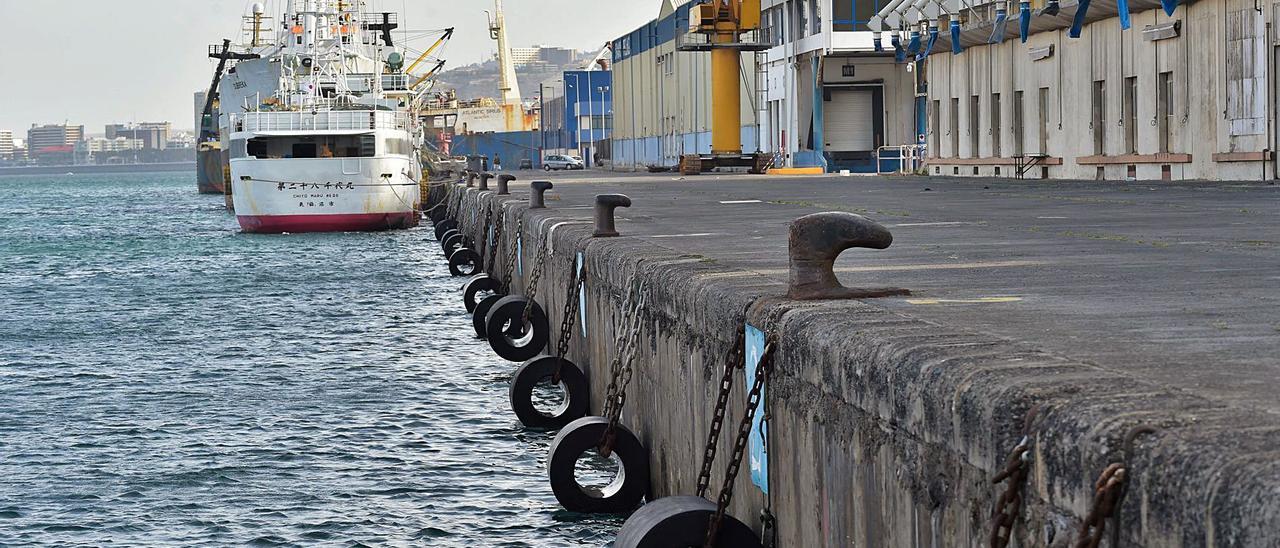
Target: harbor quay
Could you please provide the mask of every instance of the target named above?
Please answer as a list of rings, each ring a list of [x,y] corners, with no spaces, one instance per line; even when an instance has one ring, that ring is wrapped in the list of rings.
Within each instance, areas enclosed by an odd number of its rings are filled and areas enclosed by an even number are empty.
[[[701,494],[715,502],[736,457],[743,454],[725,513],[776,546],[1098,546],[1258,546],[1280,545],[1280,401],[1274,396],[1280,374],[1280,322],[1274,312],[1280,187],[1265,183],[1161,183],[886,177],[679,176],[588,172],[554,177],[538,209],[528,180],[512,182],[509,195],[456,182],[434,184],[426,202],[475,243],[489,276],[509,279],[511,294],[534,293],[549,326],[562,326],[581,280],[580,326],[568,333],[565,356],[587,377],[591,415],[605,415],[617,392],[619,355],[635,350],[617,423],[636,436],[647,460],[647,508],[669,496]],[[709,434],[718,411],[724,414],[708,478],[701,478]],[[753,422],[740,430],[753,384],[763,385]],[[814,281],[827,263],[848,291]],[[727,401],[720,399],[727,362],[741,358],[747,367],[732,369]]]

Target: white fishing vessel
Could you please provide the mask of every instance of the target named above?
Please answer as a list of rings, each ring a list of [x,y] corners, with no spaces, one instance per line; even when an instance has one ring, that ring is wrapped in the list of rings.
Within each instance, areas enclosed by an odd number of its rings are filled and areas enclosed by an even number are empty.
[[[392,32],[398,25],[395,13],[367,13],[364,2],[349,0],[289,0],[273,45],[260,53],[260,58],[238,62],[222,81],[220,131],[229,162],[235,215],[244,231],[257,233],[364,231],[410,228],[419,221],[421,165],[418,159],[423,134],[416,112],[419,92],[414,91],[421,80],[404,68],[405,55],[395,45]]]

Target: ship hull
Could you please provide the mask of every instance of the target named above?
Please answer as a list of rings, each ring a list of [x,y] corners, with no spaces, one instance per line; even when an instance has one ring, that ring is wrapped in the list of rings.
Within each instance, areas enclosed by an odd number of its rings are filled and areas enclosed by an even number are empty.
[[[233,159],[231,163],[234,209],[242,230],[249,233],[295,233],[377,231],[412,228],[418,224],[421,199],[416,174],[408,157],[387,158],[327,159]]]

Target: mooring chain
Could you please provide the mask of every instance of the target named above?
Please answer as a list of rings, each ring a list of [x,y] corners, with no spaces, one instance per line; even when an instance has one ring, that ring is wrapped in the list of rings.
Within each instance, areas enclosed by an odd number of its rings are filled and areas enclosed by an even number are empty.
[[[503,294],[510,294],[511,287],[513,276],[516,266],[520,249],[519,243],[522,239],[523,223],[523,217],[518,217],[516,229],[512,236],[510,250],[507,259],[506,266],[503,277],[502,290]]]
[[[993,512],[989,541],[991,548],[1005,548],[1010,543],[1013,533],[1013,528],[1020,514],[1024,502],[1023,493],[1029,470],[1031,436],[1033,423],[1040,410],[1039,405],[1029,410],[1024,420],[1021,439],[1009,455],[1004,468],[992,481],[996,485],[1006,481],[1005,489],[1000,496]]]
[[[610,363],[609,371],[610,382],[607,388],[602,414],[607,417],[611,415],[622,356],[623,346],[628,339],[631,326],[633,299],[636,287],[634,282],[624,296],[620,320],[615,327],[614,339],[612,347],[616,350],[614,358]]]
[[[704,548],[713,548],[716,544],[719,528],[729,505],[732,500],[735,480],[740,470],[753,425],[754,416],[760,404],[764,389],[772,368],[776,344],[771,336],[758,362],[752,386],[748,396],[747,409],[740,423],[722,488],[717,499],[717,509],[709,521]]]
[[[1023,502],[1023,489],[1028,474],[1029,438],[1025,435],[1011,453],[1002,472],[994,478],[993,483],[998,484],[1007,480],[1005,489],[998,499],[992,520],[992,527],[989,539],[991,548],[1005,548],[1010,542],[1014,525],[1020,513]]]
[[[548,239],[545,235],[538,239],[535,250],[537,257],[529,278],[526,293],[525,292],[526,301],[522,316],[522,325],[527,325],[534,306],[538,290],[538,285],[544,270],[547,257],[551,251],[547,249]]]
[[[611,367],[612,377],[607,389],[604,416],[609,420],[608,425],[602,437],[600,451],[603,456],[608,457],[612,452],[616,429],[626,402],[626,391],[634,374],[634,363],[641,328],[644,322],[642,317],[645,305],[645,285],[637,283],[633,287],[634,295],[629,295],[627,304],[624,308],[624,319],[626,323],[621,328],[616,346],[618,350]]]
[[[564,308],[559,337],[556,348],[557,365],[553,378],[553,384],[561,381],[561,371],[571,342],[573,330],[576,324],[580,304],[581,282],[583,277],[579,270],[577,263],[577,252],[571,256],[571,270],[570,285]]]
[[[1148,425],[1140,425],[1133,428],[1126,434],[1123,444],[1123,454],[1121,462],[1113,462],[1106,467],[1095,484],[1095,490],[1093,506],[1081,525],[1075,548],[1098,548],[1101,544],[1106,528],[1106,521],[1111,518],[1115,521],[1112,533],[1112,546],[1120,546],[1120,517],[1121,507],[1126,491],[1129,471],[1128,463],[1131,462],[1133,445],[1137,437],[1144,434],[1155,434],[1159,429]]]
[[[497,259],[497,256],[503,234],[505,219],[505,214],[501,210],[501,206],[497,205],[499,211],[494,223],[492,237],[487,250],[488,260],[484,263],[492,272],[494,269],[494,264]]]
[[[728,403],[732,391],[734,372],[743,366],[743,359],[745,338],[743,332],[739,330],[735,342],[730,349],[726,357],[717,400],[713,412],[712,421],[704,452],[701,470],[697,482],[697,496],[705,497],[711,481],[712,468],[718,449],[718,441],[722,431]]]
[[[1122,463],[1112,463],[1104,471],[1096,482],[1094,499],[1091,511],[1081,525],[1080,533],[1076,544],[1076,548],[1096,548],[1100,546],[1105,531],[1106,521],[1111,517],[1117,506],[1126,480],[1127,470]]]
[[[491,201],[486,209],[486,214],[482,226],[484,234],[483,241],[484,248],[482,248],[482,253],[488,251],[489,243],[488,234],[491,228],[493,220],[493,202]],[[483,254],[479,255],[483,257]]]

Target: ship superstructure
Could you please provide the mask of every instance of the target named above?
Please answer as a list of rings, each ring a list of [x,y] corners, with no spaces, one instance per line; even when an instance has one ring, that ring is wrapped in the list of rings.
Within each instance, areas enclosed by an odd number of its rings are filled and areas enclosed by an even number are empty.
[[[286,6],[274,44],[256,53],[260,58],[240,61],[222,78],[220,107],[220,138],[228,159],[232,199],[239,224],[245,231],[266,233],[383,230],[416,226],[419,218],[421,167],[418,158],[423,135],[417,114],[424,76],[415,76],[405,69],[405,56],[391,33],[399,26],[396,14],[367,12],[365,2],[348,0],[290,0]],[[413,66],[428,56],[425,52]]]

